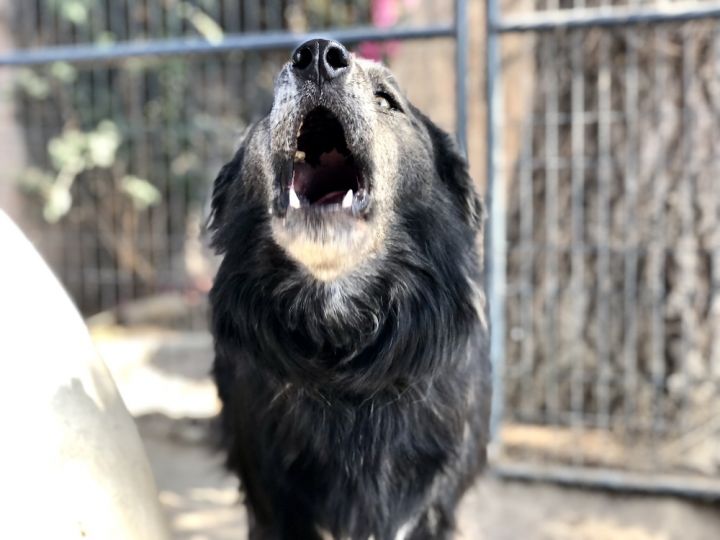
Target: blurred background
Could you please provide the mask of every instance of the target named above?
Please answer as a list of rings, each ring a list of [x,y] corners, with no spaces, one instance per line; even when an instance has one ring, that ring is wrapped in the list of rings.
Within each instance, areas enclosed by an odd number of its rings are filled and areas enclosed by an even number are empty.
[[[303,33],[323,33],[340,38],[360,55],[388,63],[411,100],[446,130],[456,133],[478,184],[490,203],[486,247],[495,370],[494,439],[489,473],[467,497],[460,518],[463,539],[702,540],[720,538],[720,155],[714,149],[720,137],[720,5],[716,0],[672,2],[636,0],[363,0],[0,0],[0,129],[4,146],[0,206],[18,222],[55,271],[85,317],[147,445],[162,499],[177,539],[238,539],[245,526],[234,480],[223,473],[219,457],[206,442],[218,404],[208,374],[213,356],[205,305],[216,262],[200,234],[211,182],[223,163],[229,160],[245,127],[269,111],[274,77]]]

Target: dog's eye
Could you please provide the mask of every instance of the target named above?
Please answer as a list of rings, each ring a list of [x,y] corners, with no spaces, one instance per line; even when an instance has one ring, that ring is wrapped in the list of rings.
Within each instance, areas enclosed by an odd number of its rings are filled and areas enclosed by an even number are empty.
[[[375,92],[375,102],[378,107],[382,109],[389,110],[401,110],[397,104],[393,98],[388,94],[381,91]]]
[[[386,109],[390,109],[391,105],[389,101],[384,95],[380,94],[376,94],[375,97],[375,101],[377,105],[381,108]]]

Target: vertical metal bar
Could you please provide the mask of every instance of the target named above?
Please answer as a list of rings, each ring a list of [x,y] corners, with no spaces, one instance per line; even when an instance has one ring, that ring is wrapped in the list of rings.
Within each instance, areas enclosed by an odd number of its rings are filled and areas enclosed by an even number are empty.
[[[609,386],[612,373],[610,365],[609,347],[608,343],[610,331],[609,319],[610,267],[609,237],[610,233],[610,184],[612,180],[611,131],[612,113],[610,56],[608,36],[602,35],[598,46],[600,61],[597,81],[598,87],[598,150],[599,156],[598,185],[596,241],[597,253],[596,269],[597,289],[597,325],[596,340],[598,359],[598,374],[596,387],[597,401],[597,426],[603,428],[609,427],[610,390]]]
[[[60,244],[62,248],[59,254],[60,261],[53,261],[55,272],[59,271],[63,280],[69,280],[76,270],[77,259],[70,258],[69,254],[73,236],[77,235],[78,224],[73,215],[73,210],[71,206],[70,212],[59,221],[54,227],[59,235]],[[55,42],[64,44],[72,42],[72,32],[69,21],[60,15],[58,6],[49,6],[44,9],[49,9],[55,14]],[[62,131],[65,120],[64,116],[65,108],[61,104],[63,99],[55,94],[58,106],[49,109],[50,117],[51,133],[56,134]],[[47,78],[47,71],[41,75]],[[41,107],[48,107],[44,103]],[[51,91],[51,95],[56,93]]]
[[[159,79],[162,66],[148,63],[143,66],[143,92],[141,96],[141,112],[145,120],[146,130],[145,163],[146,173],[163,197],[160,203],[152,208],[149,233],[148,256],[152,262],[156,278],[150,283],[140,279],[136,280],[138,287],[142,289],[145,295],[153,293],[158,283],[164,283],[164,247],[166,240],[166,224],[169,212],[166,192],[167,178],[167,170],[159,165],[163,162],[165,144],[165,134],[163,130],[162,109],[163,96]],[[139,19],[143,36],[165,35],[162,7],[154,1],[147,9],[147,17]],[[154,110],[147,107],[151,103],[156,104]]]
[[[87,288],[84,292],[82,303],[85,309],[100,310],[102,306],[101,283],[101,254],[103,249],[100,228],[96,226],[96,230],[81,232],[83,240],[83,256],[80,262],[86,277]],[[88,112],[81,121],[80,130],[91,129],[97,125],[98,95],[97,89],[99,77],[99,69],[90,67],[87,71],[87,78],[82,84],[87,86],[87,102],[80,104],[81,110]],[[76,26],[77,42],[90,42],[92,29],[90,24]],[[96,223],[101,215],[99,197],[94,200],[85,202],[90,210],[86,211]],[[84,222],[81,218],[80,227],[86,227]]]
[[[222,0],[222,10],[224,15],[223,26],[223,30],[230,32],[238,32],[240,20],[239,11],[240,7],[238,2],[234,0]]]
[[[243,64],[244,72],[244,95],[248,103],[256,103],[258,98],[258,90],[256,82],[258,74],[262,67],[259,56],[260,52],[250,52],[244,58]],[[258,32],[260,25],[259,8],[259,0],[245,0],[243,3],[243,30],[247,32]],[[259,113],[256,111],[245,109],[246,121],[254,121],[258,119]]]
[[[680,213],[680,241],[678,247],[677,263],[682,276],[674,285],[681,288],[681,329],[679,353],[681,379],[683,383],[679,414],[676,420],[676,427],[681,433],[689,428],[688,422],[692,376],[690,365],[690,355],[697,346],[695,332],[698,322],[694,300],[697,292],[697,251],[698,239],[695,235],[694,224],[696,220],[695,211],[696,187],[698,175],[698,166],[695,158],[697,121],[692,110],[696,74],[695,47],[691,47],[690,40],[694,40],[695,29],[686,26],[681,30],[682,46],[682,107],[681,122],[683,173],[677,189]]]
[[[223,117],[239,127],[242,119],[242,109],[241,100],[235,98],[230,89],[238,89],[243,87],[243,65],[246,61],[244,56],[237,54],[227,56],[224,61],[225,69],[226,85],[228,96],[225,101],[226,106]],[[241,29],[241,7],[236,0],[224,0],[224,23],[223,27],[225,31],[230,32],[239,33]],[[218,155],[224,159],[230,156],[224,155],[221,148],[216,148]]]
[[[283,22],[283,11],[280,0],[269,0],[266,4],[265,14],[266,26],[266,30],[282,30]],[[338,12],[340,12],[339,5],[338,7]]]
[[[63,245],[61,256],[59,272],[66,283],[82,273],[73,268],[80,259],[72,254],[74,241],[78,238],[81,226],[70,214],[59,222],[54,231],[60,234],[59,242],[50,245]],[[61,17],[56,8],[56,22],[58,41],[64,44],[72,42],[72,31],[71,24],[65,17]],[[53,131],[58,132],[62,131],[65,120],[64,115],[66,107],[61,105],[57,107]],[[56,96],[57,100],[63,101],[62,94],[64,90],[60,89]],[[79,291],[73,284],[70,291]],[[68,108],[73,108],[72,97]]]
[[[121,214],[117,180],[114,175],[114,171],[110,170],[106,174],[101,174],[100,178],[105,178],[103,190],[104,196],[98,197],[102,202],[98,205],[107,220],[109,231],[113,236],[117,246],[129,241],[126,237],[125,223]],[[119,103],[122,92],[117,92],[118,74],[121,68],[114,66],[103,66],[99,69],[98,88],[105,97],[100,114],[103,120],[110,120],[117,124],[121,113]],[[101,306],[102,310],[110,309],[118,304],[119,267],[123,264],[116,253],[112,257],[100,258],[100,278]],[[108,31],[116,31],[114,27],[107,28],[106,21],[117,22],[119,18],[114,17],[112,12],[108,18],[106,11],[112,9],[111,2],[96,2],[91,9],[92,32],[91,39],[97,40],[99,36]]]
[[[201,109],[198,113],[203,109],[214,117],[224,119],[234,117],[226,115],[228,101],[231,94],[230,87],[227,83],[227,55],[210,57],[208,62],[203,62],[205,80],[200,89],[200,99],[195,100]],[[200,130],[191,128],[193,115],[189,113],[185,116],[184,129],[188,132],[185,143],[187,152],[193,150],[186,145],[190,144],[201,153],[202,163],[214,163],[212,154],[217,152],[216,148],[219,134],[209,133],[206,129]],[[203,209],[197,201],[204,200],[200,193],[201,187],[192,182],[192,178],[185,174],[183,180],[186,187],[185,206],[186,216],[190,219],[199,215],[202,222]],[[226,21],[220,8],[220,2],[216,2],[213,9],[208,8],[207,13],[222,28],[223,33],[227,31]],[[198,239],[197,232],[186,225],[186,246],[184,250],[192,250]],[[213,102],[211,89],[220,89],[222,99],[214,100],[215,107],[211,109]],[[203,320],[196,321],[197,310],[193,310],[192,324],[202,328]],[[276,11],[281,12],[276,0],[268,3]],[[266,10],[266,24],[274,24],[267,22],[272,17],[271,12]],[[220,125],[222,130],[228,124],[224,121]],[[233,140],[233,137],[223,138],[219,140]],[[185,276],[184,270],[181,275]],[[188,283],[183,284],[186,288]]]
[[[639,71],[636,39],[640,39],[637,30],[628,30],[624,32],[626,44],[625,96],[626,143],[624,181],[625,225],[624,229],[625,239],[624,268],[624,337],[623,342],[624,374],[624,422],[627,430],[633,421],[638,422],[635,417],[638,379],[637,374],[638,365],[637,358],[637,327],[638,309],[637,278],[640,241],[637,221],[638,165],[638,154],[640,150],[638,143]]]
[[[93,218],[97,223],[107,220],[108,226],[104,227],[105,233],[103,233],[103,227],[98,227],[98,232],[94,238],[93,255],[93,265],[95,263],[97,304],[94,308],[98,311],[104,309],[107,296],[105,290],[105,275],[104,262],[106,258],[113,258],[114,253],[108,257],[105,252],[104,244],[108,242],[108,237],[103,241],[103,234],[114,234],[113,225],[113,216],[108,214],[105,206],[112,196],[106,182],[98,181],[96,177],[95,185],[96,195],[93,202]],[[109,98],[104,88],[104,80],[107,74],[107,67],[100,65],[95,65],[91,71],[92,81],[92,123],[85,129],[95,129],[101,120],[106,119],[106,108]],[[99,2],[89,8],[86,41],[93,41],[99,32],[96,27],[100,2]],[[98,175],[96,171],[88,172],[87,175]]]
[[[518,183],[520,231],[520,279],[521,293],[520,318],[523,336],[519,374],[521,378],[522,394],[520,400],[520,412],[527,419],[536,413],[533,397],[534,382],[532,372],[535,356],[535,315],[533,303],[534,295],[534,284],[533,271],[535,260],[534,225],[534,195],[533,190],[535,123],[534,92],[529,92],[527,109],[530,113],[525,128]]]
[[[454,31],[455,29],[455,52],[456,94],[456,138],[461,151],[467,156],[467,85],[468,63],[468,23],[467,0],[455,0]]]
[[[491,329],[490,336],[490,352],[493,371],[493,387],[491,425],[492,439],[497,440],[501,420],[503,415],[504,397],[505,312],[506,250],[505,198],[506,190],[504,175],[502,132],[504,108],[503,102],[500,42],[500,37],[493,29],[500,16],[499,0],[486,0],[486,71],[487,113],[486,117],[487,161],[487,187],[489,211],[489,228],[487,237],[489,258],[487,270],[487,280]]]
[[[666,147],[671,140],[668,131],[672,129],[672,124],[667,117],[666,111],[668,107],[672,107],[672,102],[667,101],[665,91],[669,84],[669,71],[667,65],[667,53],[665,47],[668,41],[668,31],[659,27],[655,32],[654,47],[655,55],[653,68],[652,97],[655,108],[654,122],[659,141],[655,168],[658,172],[652,183],[653,187],[652,200],[653,237],[648,265],[651,282],[651,350],[652,399],[651,408],[653,419],[652,437],[657,438],[665,427],[663,401],[666,376],[665,357],[666,349],[665,306],[666,240],[665,236],[666,222],[666,205],[668,186]]]
[[[710,372],[720,377],[720,246],[718,242],[720,233],[717,233],[704,249],[710,250],[710,296],[709,300],[710,314],[708,321],[710,336],[710,345],[709,349],[710,359]],[[712,39],[713,43],[712,50],[712,65],[711,76],[717,79],[720,60],[720,25],[716,24],[714,30]],[[712,212],[716,215],[720,215],[720,194],[715,190],[711,204]],[[720,160],[717,156],[713,159],[711,174],[714,179],[720,177]],[[715,121],[713,134],[714,140],[718,140],[718,125]],[[717,102],[713,105],[718,106]]]
[[[132,127],[131,131],[132,142],[130,155],[132,160],[132,173],[144,179],[150,179],[148,164],[150,160],[148,156],[149,142],[147,121],[144,112],[146,101],[146,88],[147,70],[145,65],[141,64],[127,73],[129,90],[127,109],[128,121]],[[152,233],[156,215],[157,207],[150,207],[138,221],[138,229],[136,239],[136,249],[153,265],[153,240]],[[128,0],[125,12],[127,21],[126,26],[127,39],[132,40],[142,35],[141,29],[135,17],[135,0]],[[141,288],[141,284],[132,270],[126,270],[121,277],[127,282],[127,297],[120,300],[127,301],[144,293]]]
[[[570,345],[576,353],[572,354],[571,407],[571,422],[574,435],[580,439],[584,429],[584,418],[585,362],[583,342],[583,330],[586,323],[586,289],[584,285],[585,259],[585,240],[584,236],[585,220],[584,204],[585,194],[585,128],[586,122],[584,56],[583,48],[585,33],[580,30],[571,34],[571,69],[572,73],[571,90],[571,218],[571,269],[570,288],[573,299],[573,337],[576,344]],[[582,455],[577,454],[573,457],[578,464],[584,460]]]
[[[81,309],[86,309],[91,288],[92,270],[87,263],[87,240],[89,236],[80,219],[75,220],[68,216],[72,224],[72,229],[74,249],[68,254],[69,262],[66,267],[66,272],[73,268],[77,281],[77,285],[74,289],[74,300]],[[83,92],[83,86],[87,86],[87,79],[83,78],[83,73],[78,69],[75,80],[71,84],[69,92],[73,95],[69,98],[71,110],[78,116],[78,123],[83,126],[85,118],[80,112],[84,109],[89,109],[87,105],[89,98],[87,91]],[[78,28],[73,33],[75,43],[82,41],[82,29]],[[66,273],[65,278],[69,277]]]
[[[334,11],[333,0],[327,0],[325,3],[325,7],[323,19],[323,23],[322,23],[324,27],[331,27],[333,23],[333,13]]]
[[[545,422],[556,423],[560,412],[557,360],[557,306],[559,258],[558,218],[559,178],[559,130],[558,89],[557,71],[554,67],[558,60],[560,34],[544,36],[543,59],[543,91],[545,95],[545,113],[544,117],[545,131],[545,170],[544,211],[545,216],[544,283],[543,289],[545,302],[543,313],[545,332],[543,359],[545,364],[544,383]]]
[[[165,265],[167,276],[165,282],[175,291],[178,287],[177,278],[185,271],[177,268],[182,262],[181,254],[184,237],[183,233],[185,220],[184,213],[184,199],[182,191],[182,179],[173,172],[172,164],[175,157],[182,152],[184,129],[183,119],[187,114],[188,90],[185,86],[188,69],[188,60],[179,58],[172,61],[178,63],[173,68],[173,73],[169,75],[174,84],[166,84],[163,89],[164,95],[163,129],[166,142],[162,165],[166,168],[168,217],[166,228]],[[176,13],[172,6],[167,6],[166,19],[168,35],[186,37],[193,32],[185,11]],[[184,91],[178,94],[176,84],[181,85]],[[182,72],[182,79],[178,73]]]
[[[134,74],[124,66],[120,65],[115,69],[116,79],[113,85],[124,88],[122,92],[112,92],[112,86],[107,87],[114,97],[116,103],[113,109],[113,114],[123,130],[125,141],[127,165],[125,174],[134,174],[137,164],[133,158],[137,145],[137,124],[128,122],[132,109]],[[127,0],[120,2],[108,2],[110,29],[117,39],[130,40],[129,4]],[[133,292],[132,271],[116,264],[116,274],[117,302],[122,303],[133,299]],[[132,220],[132,225],[126,233],[128,240],[133,247],[133,257],[139,253],[142,258],[144,246],[139,240],[139,233],[145,222],[145,214],[134,213]],[[118,200],[117,207],[123,209],[122,200]],[[127,222],[121,219],[120,226],[125,227]]]

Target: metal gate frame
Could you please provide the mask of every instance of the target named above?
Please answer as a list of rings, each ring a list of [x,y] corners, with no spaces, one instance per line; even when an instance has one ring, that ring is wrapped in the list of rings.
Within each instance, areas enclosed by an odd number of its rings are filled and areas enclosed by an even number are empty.
[[[533,33],[562,30],[627,27],[720,18],[720,1],[687,1],[662,5],[580,8],[549,10],[503,16],[500,0],[486,0],[486,86],[487,104],[486,127],[487,153],[486,159],[487,201],[489,212],[488,232],[486,238],[486,279],[491,327],[490,349],[493,372],[493,387],[491,429],[494,453],[498,453],[503,444],[498,439],[504,411],[505,323],[506,266],[507,257],[506,192],[507,171],[503,153],[503,77],[501,47],[501,37],[506,34]],[[516,463],[497,460],[490,468],[501,477],[523,480],[545,480],[567,485],[576,485],[614,490],[673,495],[720,501],[720,483],[717,479],[671,474],[648,474],[583,466],[551,466],[533,463]]]
[[[714,18],[720,18],[720,2],[687,1],[663,6],[605,7],[545,11],[505,17],[501,13],[500,0],[486,0],[486,77],[487,107],[486,125],[487,151],[486,173],[489,214],[486,255],[487,283],[491,330],[491,354],[494,377],[493,411],[491,422],[492,433],[496,438],[503,416],[504,397],[503,386],[505,322],[506,234],[505,166],[502,151],[503,124],[502,69],[500,42],[502,35],[512,33],[656,24]],[[58,61],[77,63],[92,62],[115,62],[131,58],[210,54],[234,51],[252,52],[289,49],[312,37],[326,36],[350,44],[366,41],[413,40],[451,38],[455,41],[456,99],[456,137],[461,150],[467,151],[468,0],[455,0],[453,23],[418,27],[381,28],[363,27],[331,29],[301,34],[285,32],[264,32],[227,34],[217,43],[198,38],[157,40],[100,45],[85,44],[47,47],[0,54],[0,67],[13,68],[47,64]],[[720,486],[713,480],[666,475],[651,476],[626,472],[578,467],[549,467],[536,465],[496,463],[492,468],[499,476],[522,479],[544,479],[566,484],[578,484],[603,488],[673,494],[706,498],[720,498]]]

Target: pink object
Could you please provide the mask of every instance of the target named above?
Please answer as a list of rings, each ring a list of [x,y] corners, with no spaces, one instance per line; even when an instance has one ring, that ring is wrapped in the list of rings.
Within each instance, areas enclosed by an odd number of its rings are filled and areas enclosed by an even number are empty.
[[[396,23],[399,17],[399,7],[397,4],[397,0],[373,0],[371,6],[372,21],[375,26],[383,28],[391,26]]]
[[[380,28],[388,28],[394,26],[400,18],[401,8],[399,0],[372,0],[371,7],[371,19],[373,26]],[[400,44],[396,41],[388,42],[364,42],[359,45],[358,49],[359,55],[372,60],[379,61],[386,57],[391,56],[398,50]],[[403,0],[402,4],[407,8],[412,8],[417,6],[419,0]]]

